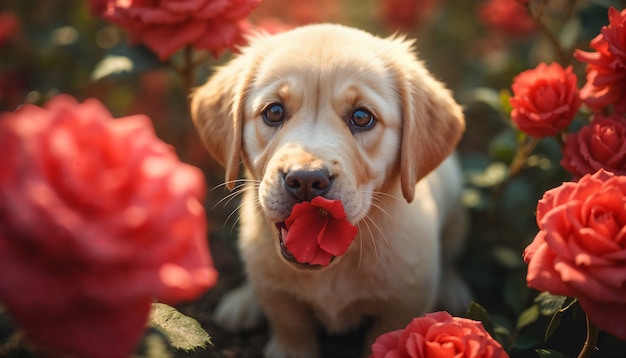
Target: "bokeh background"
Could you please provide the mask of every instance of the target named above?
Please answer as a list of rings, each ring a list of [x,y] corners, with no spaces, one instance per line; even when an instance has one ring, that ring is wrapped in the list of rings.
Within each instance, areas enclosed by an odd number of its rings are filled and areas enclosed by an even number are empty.
[[[590,41],[607,22],[608,6],[624,9],[626,1],[610,0],[535,0],[531,14],[521,6],[516,10],[502,4],[513,0],[315,0],[264,0],[249,16],[250,25],[274,32],[309,23],[333,22],[354,26],[385,37],[399,31],[416,38],[419,55],[433,73],[448,85],[465,109],[468,129],[459,147],[467,185],[464,202],[471,214],[472,225],[466,251],[458,264],[475,294],[475,301],[484,307],[496,326],[496,335],[513,357],[535,357],[539,348],[551,348],[569,356],[576,356],[584,340],[585,326],[583,312],[568,311],[555,334],[546,343],[543,338],[550,318],[532,309],[537,292],[526,288],[522,251],[537,232],[534,214],[537,202],[546,190],[557,186],[571,178],[559,165],[561,150],[556,140],[544,139],[530,156],[526,168],[511,176],[509,169],[520,137],[509,120],[507,96],[513,76],[542,62],[571,64],[583,85],[585,64],[577,63],[571,55],[575,48],[588,50]],[[215,264],[221,274],[219,284],[198,301],[179,307],[183,312],[197,319],[213,337],[214,347],[192,353],[176,352],[177,357],[258,357],[267,337],[267,326],[237,335],[227,334],[211,323],[210,313],[221,295],[244,279],[236,251],[237,213],[238,199],[220,202],[228,193],[219,185],[223,180],[223,170],[206,153],[190,120],[187,105],[189,88],[203,83],[216,65],[228,60],[232,53],[226,51],[218,59],[209,55],[188,83],[180,73],[180,54],[163,63],[142,45],[130,46],[123,30],[91,14],[87,0],[0,0],[0,111],[12,111],[24,103],[42,104],[56,93],[68,93],[81,100],[95,96],[117,117],[140,113],[151,117],[160,138],[175,147],[180,159],[204,170],[210,189],[206,204],[210,225],[210,241]],[[324,336],[326,357],[353,357],[360,332],[339,337]],[[626,345],[609,335],[601,334],[596,357],[626,358]]]

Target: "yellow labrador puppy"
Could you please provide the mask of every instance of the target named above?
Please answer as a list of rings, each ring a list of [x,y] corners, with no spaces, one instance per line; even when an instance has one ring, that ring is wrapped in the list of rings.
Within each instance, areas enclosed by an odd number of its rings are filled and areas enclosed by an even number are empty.
[[[247,283],[226,296],[216,310],[215,320],[228,329],[239,330],[254,327],[265,315],[273,332],[265,351],[266,357],[315,357],[320,354],[316,336],[319,322],[330,332],[343,332],[359,325],[366,317],[373,320],[366,344],[370,344],[383,332],[402,328],[413,318],[440,306],[452,311],[462,311],[469,299],[467,289],[452,269],[452,260],[459,250],[464,232],[464,212],[459,205],[462,177],[452,153],[465,127],[462,111],[446,89],[425,69],[412,50],[412,42],[399,37],[379,38],[359,30],[338,25],[323,24],[302,27],[273,36],[258,36],[234,59],[216,72],[210,80],[193,93],[191,109],[194,122],[210,154],[226,168],[226,185],[232,189],[237,179],[241,162],[245,170],[245,190],[241,211],[239,247],[248,278]],[[298,263],[284,246],[280,228],[294,205],[319,195],[342,202],[348,220],[360,230],[346,252],[324,267]]]

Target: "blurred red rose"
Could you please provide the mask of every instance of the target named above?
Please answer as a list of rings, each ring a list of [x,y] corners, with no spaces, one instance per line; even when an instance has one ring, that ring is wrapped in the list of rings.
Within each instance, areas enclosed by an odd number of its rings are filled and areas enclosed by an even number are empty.
[[[369,358],[410,358],[433,357],[477,358],[505,358],[509,356],[497,341],[491,337],[480,322],[452,316],[446,312],[435,312],[415,319],[402,330],[395,331],[380,335],[372,346],[372,354]]]
[[[593,323],[603,330],[626,341],[626,257],[626,176],[618,176],[601,170],[592,175],[585,175],[577,183],[569,182],[546,192],[537,207],[537,222],[540,230],[533,242],[524,250],[524,261],[528,263],[527,282],[530,287],[556,295],[573,296],[577,297],[581,307]]]
[[[250,17],[255,26],[271,34],[282,32],[298,26],[315,23],[326,22],[342,22],[340,18],[342,14],[338,1],[332,0],[292,0],[288,1],[280,0],[263,0],[261,4],[255,10]]]
[[[394,30],[409,31],[416,28],[419,28],[422,24],[432,13],[439,1],[440,0],[385,0],[380,2],[381,10],[380,12],[386,25]]]
[[[515,77],[512,84],[513,96],[510,101],[513,108],[511,117],[520,130],[534,137],[542,137],[551,136],[568,127],[572,121],[581,105],[577,83],[577,78],[570,66],[564,69],[556,62],[549,65],[541,63],[534,69],[526,70]]]
[[[585,104],[596,110],[601,110],[611,105],[616,113],[626,114],[626,9],[619,11],[612,7],[608,11],[609,25],[603,27],[600,34],[590,42],[590,47],[597,52],[586,52],[576,49],[575,54],[576,59],[587,64],[586,70],[587,80],[580,93]]]
[[[626,175],[626,118],[615,115],[605,117],[597,114],[593,119],[592,123],[583,127],[577,132],[568,134],[563,151],[563,157],[560,164],[568,171],[573,174],[576,179],[586,174],[593,174],[601,168],[619,175]]]
[[[127,0],[91,0],[91,9],[106,20],[119,25],[128,32],[131,42],[144,44],[158,55],[161,60],[165,60],[184,47],[190,45],[195,48],[208,50],[216,57],[225,49],[233,49],[238,45],[245,43],[243,35],[247,26],[243,20],[258,4],[262,0],[165,0],[149,1]]]
[[[331,200],[318,196],[307,202],[303,202],[295,205],[290,215],[285,221],[286,229],[283,233],[283,238],[285,246],[298,262],[316,265],[327,266],[333,257],[338,257],[345,253],[357,232],[357,228],[348,222],[341,201],[337,200]]]
[[[14,14],[10,12],[0,12],[0,46],[1,46],[15,36],[19,30],[20,24],[18,17]]]
[[[148,117],[140,115],[116,119],[95,99],[79,104],[70,96],[60,95],[50,100],[44,108],[27,105],[15,112],[0,114],[0,168],[0,301],[29,339],[42,349],[83,357],[127,357],[142,336],[152,301],[156,299],[168,303],[194,299],[214,284],[216,277],[207,246],[206,219],[201,200],[205,190],[204,176],[198,169],[180,162],[171,147],[158,140]]]
[[[525,37],[530,35],[535,32],[536,28],[535,23],[528,13],[527,9],[518,1],[514,0],[487,0],[478,7],[478,18],[488,29],[501,34],[512,37]]]

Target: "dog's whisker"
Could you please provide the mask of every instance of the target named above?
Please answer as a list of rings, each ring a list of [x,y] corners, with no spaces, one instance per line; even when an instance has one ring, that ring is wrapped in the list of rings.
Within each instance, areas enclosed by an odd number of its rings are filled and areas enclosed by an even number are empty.
[[[372,207],[378,210],[388,217],[391,220],[393,220],[393,217],[380,205],[374,201],[372,201],[371,204]]]
[[[374,252],[376,258],[378,258],[378,251],[375,238],[370,226],[367,221],[372,221],[370,222],[375,223],[369,217],[365,217],[363,221],[362,222],[366,227],[369,233],[370,241],[371,241]]]
[[[245,185],[243,184],[236,187],[228,194],[217,202],[212,208],[213,211],[218,205],[222,204],[227,205],[238,196],[244,193],[249,190],[257,189],[260,185],[260,181],[253,181],[251,180],[247,182],[253,185]]]
[[[215,204],[213,205],[212,210],[213,210],[218,206],[221,204],[227,205],[238,196],[242,194],[247,190],[250,188],[246,187],[236,187],[232,192],[225,196],[221,199]]]
[[[372,191],[363,191],[363,193],[369,194],[372,198],[380,196],[384,196],[397,200],[401,201],[405,199],[389,193],[378,191],[370,190]]]
[[[225,220],[224,222],[224,226],[225,228],[226,224],[231,218],[234,215],[239,212],[244,205],[244,203],[241,203],[231,212]],[[235,227],[239,221],[241,217],[241,215],[238,215],[237,219],[236,219],[231,227],[231,233],[233,232]]]
[[[382,237],[385,244],[388,248],[390,246],[390,242],[387,237],[385,233],[376,222],[375,220],[368,216],[367,215],[366,219],[371,222],[378,231]],[[372,238],[374,241],[374,236],[372,233]]]
[[[253,185],[247,185],[243,186],[235,192],[235,190],[232,191],[234,192],[228,195],[223,199],[218,202],[218,204],[226,199],[227,199],[224,205],[228,204],[238,196],[250,190],[258,190],[260,184],[258,184],[254,183]]]
[[[239,186],[245,183],[248,179],[235,179],[237,180],[232,180],[220,183],[221,184],[215,185],[212,189],[211,187],[210,191],[214,191],[221,188],[224,188],[229,185],[234,183],[235,184],[238,186]]]
[[[360,235],[359,246],[359,257],[358,259],[356,272],[359,272],[361,267],[363,252],[363,241],[364,239],[363,234]],[[361,232],[362,232],[362,226],[362,222],[358,222],[360,223],[357,223],[358,231]],[[363,223],[364,224],[366,225],[366,223]]]

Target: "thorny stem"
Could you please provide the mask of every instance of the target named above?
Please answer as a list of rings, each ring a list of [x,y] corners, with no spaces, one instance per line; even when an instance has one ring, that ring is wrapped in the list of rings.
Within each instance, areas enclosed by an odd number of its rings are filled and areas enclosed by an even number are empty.
[[[588,316],[586,316],[587,332],[586,339],[581,351],[578,356],[578,358],[590,358],[595,351],[597,350],[596,346],[599,330],[597,326],[591,322]]]
[[[543,14],[546,1],[542,1],[541,5],[536,13],[532,11],[531,6],[530,0],[527,5],[527,10],[529,14],[540,31],[546,38],[550,44],[554,47],[558,62],[563,65],[568,65],[571,60],[571,56],[567,55],[561,45],[559,40],[553,31],[551,31],[541,19]],[[565,23],[572,15],[575,1],[567,3],[569,4],[568,8],[566,12],[566,18],[563,23]]]
[[[524,166],[528,157],[540,141],[540,138],[533,137],[529,140],[526,140],[518,149],[512,162],[510,166],[510,176],[512,177],[516,175]]]
[[[192,46],[186,46],[183,51],[183,58],[182,65],[178,66],[175,62],[170,59],[165,62],[167,65],[179,75],[183,82],[183,88],[185,95],[190,94],[193,86],[194,77],[195,71],[200,62],[194,62],[193,55],[194,55]]]
[[[184,92],[186,96],[190,93],[193,85],[193,79],[194,71],[195,67],[193,63],[193,50],[191,46],[187,46],[184,50],[184,60],[183,67],[181,70],[181,75],[183,80]]]

